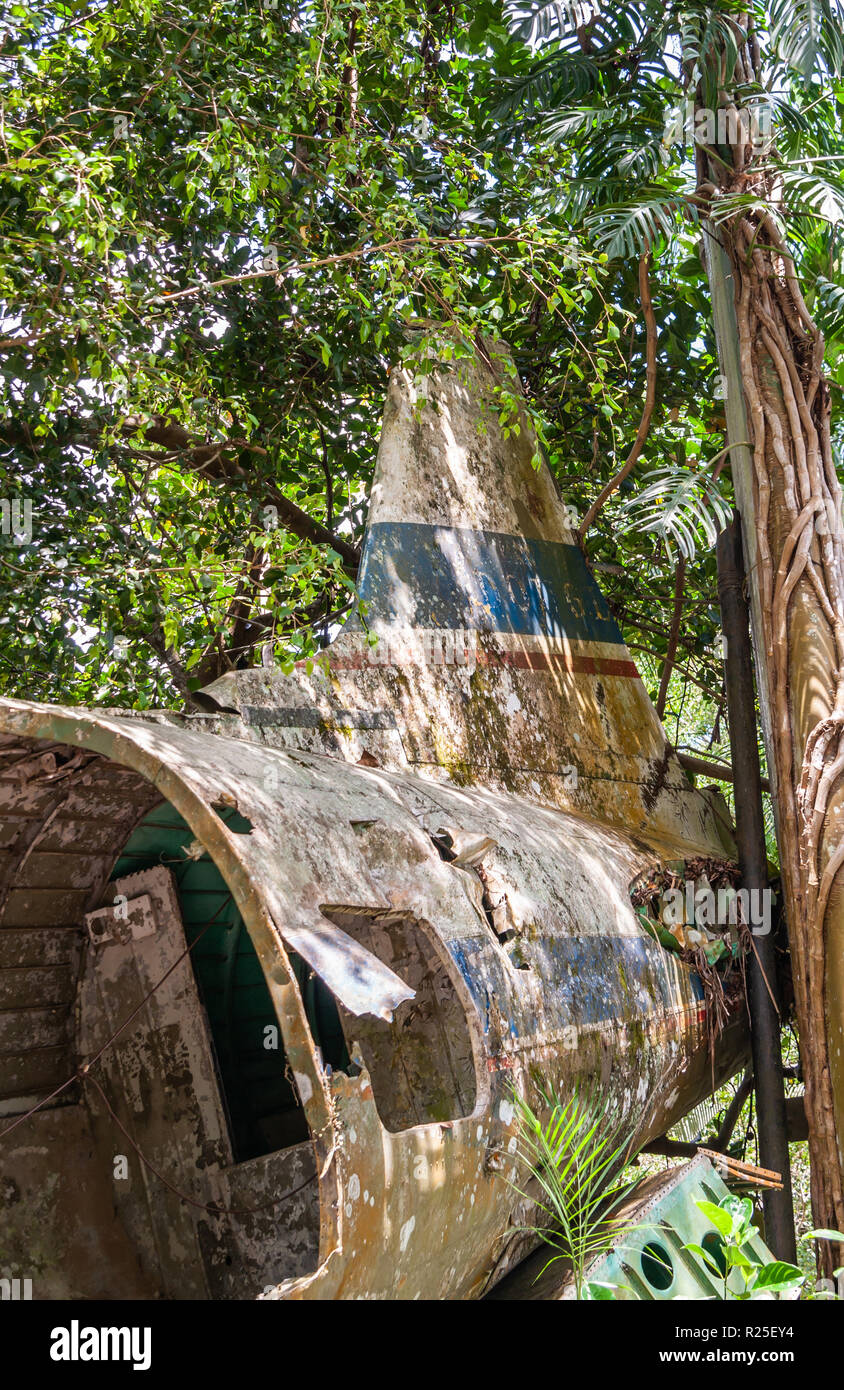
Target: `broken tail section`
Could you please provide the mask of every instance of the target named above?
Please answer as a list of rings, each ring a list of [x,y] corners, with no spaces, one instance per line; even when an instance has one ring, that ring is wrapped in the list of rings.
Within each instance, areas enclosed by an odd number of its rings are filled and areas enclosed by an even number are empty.
[[[718,799],[695,791],[676,757],[615,621],[574,537],[571,516],[544,461],[536,466],[537,445],[510,357],[490,348],[470,361],[438,368],[421,380],[400,369],[391,378],[359,578],[363,617],[350,620],[312,675],[303,668],[289,678],[267,671],[232,673],[203,692],[214,704],[263,725],[264,736],[353,758],[370,757],[385,766],[412,765],[459,783],[501,787],[620,826],[673,854],[694,851],[722,856],[732,848],[729,820]]]

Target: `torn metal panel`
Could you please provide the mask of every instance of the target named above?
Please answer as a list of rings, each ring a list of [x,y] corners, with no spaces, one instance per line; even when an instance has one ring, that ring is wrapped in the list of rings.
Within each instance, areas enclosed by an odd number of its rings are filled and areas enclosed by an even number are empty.
[[[341,928],[320,917],[314,917],[309,925],[303,922],[281,928],[281,935],[311,965],[341,1002],[354,1014],[372,1014],[389,1021],[398,1005],[414,996],[414,990],[393,971]]]

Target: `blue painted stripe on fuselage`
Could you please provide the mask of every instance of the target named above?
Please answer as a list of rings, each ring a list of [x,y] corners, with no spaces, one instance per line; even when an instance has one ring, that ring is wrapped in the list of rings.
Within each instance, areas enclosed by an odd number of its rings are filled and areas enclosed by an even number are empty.
[[[422,629],[462,629],[621,644],[623,639],[578,545],[511,535],[412,523],[375,523],[368,529],[359,579],[359,595],[368,605],[367,622],[379,620]]]
[[[660,1009],[672,1014],[680,1005],[703,1001],[703,992],[698,975],[679,962],[680,978],[688,982],[689,996],[683,1000],[674,970],[670,968],[666,951],[658,944],[643,937],[599,936],[594,935],[556,936],[541,936],[525,946],[526,953],[546,981],[548,994],[543,1028],[549,1027],[549,1017],[555,1017],[558,1025],[590,1026],[612,1021],[623,1023],[643,1021]],[[488,1006],[476,952],[486,949],[487,943],[483,938],[469,942],[455,941],[449,946],[466,984],[484,1017]],[[523,1030],[510,1019],[507,1031],[514,1037]]]

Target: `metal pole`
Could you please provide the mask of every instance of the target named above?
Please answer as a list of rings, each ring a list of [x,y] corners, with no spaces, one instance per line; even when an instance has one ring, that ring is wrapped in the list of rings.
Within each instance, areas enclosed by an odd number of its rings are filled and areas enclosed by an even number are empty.
[[[739,513],[721,534],[717,544],[718,584],[722,629],[726,644],[726,684],[732,765],[734,776],[737,842],[742,886],[750,892],[768,890],[768,879],[748,609],[744,588],[744,571]],[[748,965],[748,989],[760,1164],[782,1173],[782,1191],[765,1190],[762,1197],[767,1242],[776,1257],[793,1263],[797,1259],[781,1051],[781,1019],[771,995],[777,998],[773,936],[769,932],[755,935]]]

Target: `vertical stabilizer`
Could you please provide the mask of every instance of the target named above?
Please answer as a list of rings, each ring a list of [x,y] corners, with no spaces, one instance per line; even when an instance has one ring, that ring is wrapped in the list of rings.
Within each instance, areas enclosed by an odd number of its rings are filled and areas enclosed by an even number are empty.
[[[396,757],[459,782],[500,786],[605,820],[674,848],[720,854],[730,845],[729,825],[711,797],[694,790],[676,758],[615,621],[572,533],[569,514],[546,464],[535,466],[536,437],[523,409],[515,431],[500,424],[501,392],[518,397],[521,389],[509,358],[490,348],[471,362],[445,366],[421,381],[398,369],[391,377],[358,584],[366,619],[351,621],[326,652],[328,672],[267,681],[267,673],[241,673],[216,683],[206,694],[242,712],[250,699],[284,704],[284,728],[296,728],[296,709],[309,708],[298,728],[314,728],[314,709],[335,750],[357,757],[367,751],[383,763]]]

